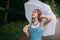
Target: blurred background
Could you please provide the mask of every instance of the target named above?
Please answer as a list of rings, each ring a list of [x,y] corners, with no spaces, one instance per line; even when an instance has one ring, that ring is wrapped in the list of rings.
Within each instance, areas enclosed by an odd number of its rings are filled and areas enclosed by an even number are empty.
[[[24,3],[28,1],[29,0],[0,0],[0,40],[28,40],[28,39],[23,31],[23,27],[28,24],[28,22],[25,16]],[[60,40],[60,30],[59,32],[60,28],[59,25],[60,27],[59,22],[60,24],[60,0],[39,0],[41,1],[49,5],[50,5],[50,6],[52,10],[56,16],[58,21],[56,28],[56,34],[53,36],[43,37],[43,40]]]

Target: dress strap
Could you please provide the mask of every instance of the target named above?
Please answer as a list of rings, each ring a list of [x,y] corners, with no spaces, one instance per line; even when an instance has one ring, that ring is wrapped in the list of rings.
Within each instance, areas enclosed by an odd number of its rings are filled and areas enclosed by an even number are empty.
[[[31,22],[29,28],[30,28],[32,24]]]
[[[42,30],[44,30],[42,27],[42,22],[40,22],[40,25],[39,25]]]
[[[42,25],[41,21],[39,25],[40,27],[42,30]]]
[[[40,27],[41,25],[41,21],[39,25]]]

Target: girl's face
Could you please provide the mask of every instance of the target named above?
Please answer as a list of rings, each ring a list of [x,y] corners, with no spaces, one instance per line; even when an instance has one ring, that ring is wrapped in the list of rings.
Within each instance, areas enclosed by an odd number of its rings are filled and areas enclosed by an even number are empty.
[[[32,14],[32,18],[38,18],[38,14],[37,10],[34,10]]]

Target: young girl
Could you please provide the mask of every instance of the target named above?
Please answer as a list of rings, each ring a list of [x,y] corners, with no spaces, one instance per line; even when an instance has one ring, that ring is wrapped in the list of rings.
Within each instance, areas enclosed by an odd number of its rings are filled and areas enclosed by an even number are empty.
[[[42,36],[44,27],[52,20],[50,16],[43,16],[41,11],[38,9],[34,9],[36,10],[33,10],[32,16],[32,20],[31,24],[26,25],[23,29],[23,30],[30,39],[28,40],[42,40]],[[44,19],[45,17],[46,21],[42,22],[43,17]]]

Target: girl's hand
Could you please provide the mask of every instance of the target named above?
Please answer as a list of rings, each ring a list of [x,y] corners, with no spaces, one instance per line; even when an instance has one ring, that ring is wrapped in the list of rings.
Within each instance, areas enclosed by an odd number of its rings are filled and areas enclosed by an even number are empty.
[[[40,18],[44,19],[42,18],[47,19],[43,22],[42,23],[42,28],[43,28],[53,19],[49,16],[47,16],[41,15]]]
[[[26,25],[23,29],[23,30],[26,34],[29,38],[30,36],[28,30],[29,29],[29,25]]]
[[[28,25],[24,27],[23,30],[25,32],[29,31],[28,30]]]

